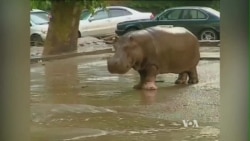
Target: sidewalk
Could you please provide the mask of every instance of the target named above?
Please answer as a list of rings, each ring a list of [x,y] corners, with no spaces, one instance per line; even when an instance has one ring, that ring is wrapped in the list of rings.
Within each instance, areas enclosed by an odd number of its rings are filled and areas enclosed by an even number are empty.
[[[78,56],[85,55],[93,55],[107,53],[111,53],[113,52],[113,48],[112,45],[107,44],[103,42],[104,41],[93,37],[83,37],[85,38],[80,38],[78,41],[78,46],[77,51],[73,52],[66,53],[57,55],[43,56],[42,55],[43,47],[31,47],[30,52],[30,62],[32,63],[36,63],[42,61],[47,61],[57,59],[63,59],[65,58]],[[201,46],[201,50],[200,48],[201,54],[201,60],[220,60],[220,47],[218,47],[218,41],[214,42],[200,42]]]

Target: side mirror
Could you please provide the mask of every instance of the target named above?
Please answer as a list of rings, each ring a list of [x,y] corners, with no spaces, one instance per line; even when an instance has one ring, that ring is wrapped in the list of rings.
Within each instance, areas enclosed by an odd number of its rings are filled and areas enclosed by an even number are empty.
[[[90,17],[89,20],[89,22],[92,22],[94,19],[94,17]]]

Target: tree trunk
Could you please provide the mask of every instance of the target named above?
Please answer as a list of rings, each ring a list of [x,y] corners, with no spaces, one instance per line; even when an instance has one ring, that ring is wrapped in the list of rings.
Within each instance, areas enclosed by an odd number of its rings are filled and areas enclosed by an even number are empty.
[[[46,40],[44,46],[43,55],[51,55],[58,54],[66,52],[75,51],[77,48],[78,35],[79,23],[81,11],[81,6],[79,2],[75,1],[72,0],[71,2],[59,1],[52,1],[52,6],[51,15],[52,17],[50,21],[47,35]]]

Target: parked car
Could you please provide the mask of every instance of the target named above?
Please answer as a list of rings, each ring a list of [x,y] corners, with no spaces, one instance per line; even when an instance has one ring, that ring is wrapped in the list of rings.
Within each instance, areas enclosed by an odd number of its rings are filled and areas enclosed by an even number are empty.
[[[143,29],[148,27],[157,26],[162,26],[169,27],[169,28],[178,26],[179,27],[184,27],[188,29],[189,30],[201,40],[219,40],[220,38],[220,12],[211,8],[207,7],[194,6],[190,6],[188,7],[178,7],[170,8],[165,10],[159,14],[152,20],[138,20],[126,22],[122,22],[117,24],[116,33],[119,36],[131,31]]]
[[[81,36],[95,36],[97,37],[110,35],[115,34],[115,30],[118,23],[126,21],[142,19],[153,19],[154,17],[152,13],[150,12],[140,12],[136,10],[127,7],[119,6],[110,6],[103,9],[99,8],[95,10],[93,14],[89,11],[87,10],[83,10],[81,17],[80,23],[79,24],[79,28]]]
[[[45,11],[40,10],[36,9],[31,11],[30,12],[30,39],[31,45],[36,46],[42,45],[46,37],[48,28],[49,18],[49,14]]]
[[[31,12],[36,15],[42,18],[49,20],[51,17],[50,13],[46,11],[38,9],[32,9]]]

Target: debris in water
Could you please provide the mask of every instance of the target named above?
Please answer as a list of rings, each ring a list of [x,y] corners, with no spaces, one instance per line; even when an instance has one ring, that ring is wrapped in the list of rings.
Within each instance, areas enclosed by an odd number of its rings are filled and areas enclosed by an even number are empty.
[[[86,86],[82,86],[81,88],[85,88],[88,87],[87,84]]]

